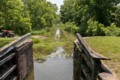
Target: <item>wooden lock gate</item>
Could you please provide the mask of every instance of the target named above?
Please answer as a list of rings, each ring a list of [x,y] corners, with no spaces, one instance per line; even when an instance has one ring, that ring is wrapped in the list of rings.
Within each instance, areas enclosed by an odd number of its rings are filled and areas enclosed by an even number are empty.
[[[33,67],[33,50],[32,46],[33,44],[31,40],[29,40],[29,37],[32,35],[29,33],[17,39],[4,47],[0,49],[0,80],[23,80],[27,75]]]
[[[74,80],[115,80],[115,79],[111,71],[105,67],[103,63],[102,64],[101,60],[111,60],[99,54],[94,51],[89,47],[86,45],[82,38],[80,34],[77,33],[76,36],[77,38],[74,43],[74,52],[73,57],[74,55],[73,59],[74,67],[74,72],[73,70],[74,74]]]

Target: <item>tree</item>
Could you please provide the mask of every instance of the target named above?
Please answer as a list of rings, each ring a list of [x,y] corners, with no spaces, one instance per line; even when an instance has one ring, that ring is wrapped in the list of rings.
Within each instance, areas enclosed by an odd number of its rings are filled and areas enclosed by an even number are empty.
[[[1,15],[0,19],[2,19],[2,21],[0,21],[0,22],[4,29],[8,29],[13,30],[17,33],[19,34],[24,33],[21,31],[26,30],[25,32],[28,33],[26,32],[30,32],[31,28],[31,26],[29,18],[25,21],[23,23],[22,20],[23,20],[27,18],[28,17],[25,18],[22,13],[24,5],[23,4],[21,1],[22,0],[1,0],[0,5],[1,5],[0,10],[0,15]],[[24,26],[23,29],[18,29],[21,27],[25,24],[28,23],[28,25]],[[24,29],[27,27],[30,27],[28,29]]]
[[[46,1],[47,0],[23,0],[23,2],[25,6],[25,10],[28,11],[28,12],[30,15],[32,26],[33,29],[38,29],[36,30],[41,29],[47,27],[51,27],[52,26],[52,22],[54,19],[56,15],[57,7],[56,5]]]
[[[119,26],[120,28],[120,6],[118,6],[116,12],[115,10],[115,14],[114,17],[115,15],[115,19],[117,26]]]
[[[61,16],[61,20],[64,24],[65,23],[69,21],[71,21],[72,23],[74,16],[75,13],[74,10],[75,12],[74,8],[75,0],[64,0],[64,5],[62,5],[60,9]]]
[[[61,15],[61,20],[64,24],[65,23],[69,21],[75,22],[80,28],[80,30],[78,30],[82,33],[81,34],[85,35],[85,33],[87,29],[88,25],[87,23],[90,19],[94,21],[98,21],[100,23],[106,25],[104,26],[109,26],[113,21],[113,15],[111,14],[114,14],[117,8],[116,7],[117,5],[120,1],[120,0],[65,0],[63,5],[61,7],[61,11],[60,9]]]

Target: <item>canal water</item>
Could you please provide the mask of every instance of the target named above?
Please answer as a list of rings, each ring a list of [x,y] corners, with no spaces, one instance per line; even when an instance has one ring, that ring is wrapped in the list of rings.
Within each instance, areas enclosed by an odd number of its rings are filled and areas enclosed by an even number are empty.
[[[49,55],[48,55],[46,59],[39,59],[34,61],[34,69],[35,70],[31,71],[31,75],[25,80],[73,80],[73,60],[70,54],[69,56],[67,53],[63,48],[64,47],[59,46],[61,47],[57,47],[55,52],[54,52]],[[56,31],[55,37],[55,41],[58,42],[60,38],[60,30],[59,27]],[[33,74],[34,72],[34,76],[33,78]]]
[[[58,47],[56,51],[57,52],[54,52],[50,55],[48,57],[44,62],[40,63],[38,63],[42,61],[35,61],[34,64],[34,79],[37,80],[72,80],[73,74],[73,62],[71,57],[64,53],[65,52],[63,48],[62,47]]]

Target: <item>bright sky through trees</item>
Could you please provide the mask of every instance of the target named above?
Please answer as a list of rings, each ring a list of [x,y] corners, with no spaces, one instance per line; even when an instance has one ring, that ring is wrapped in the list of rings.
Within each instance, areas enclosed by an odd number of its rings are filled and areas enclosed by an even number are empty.
[[[62,5],[64,0],[46,0],[51,2],[53,2],[51,3],[57,4],[58,8],[58,12],[60,9],[61,4]]]

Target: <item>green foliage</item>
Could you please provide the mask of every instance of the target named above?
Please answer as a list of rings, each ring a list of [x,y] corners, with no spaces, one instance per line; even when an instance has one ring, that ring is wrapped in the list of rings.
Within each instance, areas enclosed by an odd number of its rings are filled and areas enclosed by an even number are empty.
[[[104,36],[105,34],[103,29],[105,28],[103,24],[99,23],[96,21],[89,20],[88,23],[88,28],[86,32],[87,35],[92,36],[98,36],[96,35]]]
[[[107,36],[120,36],[120,28],[118,27],[113,23],[111,25],[105,28],[104,27],[104,31],[106,35]]]
[[[32,35],[39,35],[46,34],[48,32],[44,29],[36,31],[33,30],[32,33]]]
[[[39,43],[40,43],[40,39],[38,38],[33,38],[32,40],[34,44]]]
[[[15,31],[18,32],[16,33],[22,35],[26,33],[31,32],[31,26],[30,19],[26,18],[22,18],[21,20],[20,18],[20,21],[18,25],[15,25],[19,27],[16,27]]]
[[[25,6],[25,10],[29,12],[31,20],[32,25],[32,29],[37,30],[38,30],[42,29],[46,27],[50,27],[54,24],[52,23],[54,19],[56,16],[57,6],[56,5],[49,2],[45,0],[23,0],[23,2]]]
[[[114,20],[118,27],[119,25],[120,27],[120,6],[118,6],[116,12],[115,10],[115,14],[113,15],[115,15],[115,19]]]
[[[62,6],[60,11],[62,16],[61,19],[64,22],[70,21],[74,21],[76,24],[80,24],[84,22],[81,21],[87,21],[91,18],[93,18],[94,21],[98,21],[98,22],[103,24],[105,25],[109,25],[111,22],[112,13],[115,13],[117,4],[119,4],[120,0],[103,0],[105,1],[97,0],[65,0],[64,3],[64,5]]]
[[[22,0],[1,0],[0,5],[1,5],[0,10],[0,17],[1,15],[0,20],[0,26],[3,26],[3,29],[9,29],[15,31],[15,33],[20,34],[24,34],[31,31],[31,26],[30,19],[28,16],[24,17],[26,16],[23,16],[24,11],[23,10],[24,5],[23,4],[21,1]]]
[[[119,7],[117,5],[119,4],[120,0],[64,0],[64,4],[61,7],[60,14],[61,12],[61,21],[64,23],[71,21],[69,22],[75,22],[76,25],[80,27],[79,30],[79,31],[83,36],[88,35],[104,35],[103,30],[102,32],[102,27],[106,26],[110,26],[110,24],[114,22],[115,24],[116,22],[116,25],[120,26],[119,22],[120,20],[120,14],[119,16],[120,11]],[[91,18],[93,21],[93,23],[88,24],[88,23]],[[94,25],[94,27],[91,26]],[[88,27],[89,25],[89,29]],[[86,33],[87,31],[87,35]],[[93,29],[94,28],[96,29]],[[87,30],[88,29],[90,30]],[[88,33],[89,32],[91,33]]]
[[[61,23],[60,26],[61,27],[66,31],[71,32],[69,33],[73,33],[78,32],[79,28],[80,27],[76,26],[74,22],[67,22],[64,24]]]
[[[32,35],[46,35],[48,32],[49,34],[52,29],[48,27],[44,28],[46,29],[36,30],[32,30]]]
[[[56,17],[57,6],[56,5],[49,2],[45,0],[1,0],[0,3],[0,28],[2,27],[4,29],[9,29],[15,31],[15,33],[20,34],[18,35],[22,35],[26,33],[31,32],[31,29],[38,30],[48,27],[51,27],[53,24],[53,22]]]
[[[74,5],[72,5],[76,2],[73,0],[64,0],[64,5],[62,5],[60,10],[61,14],[61,21],[64,23],[68,21],[73,21],[74,13],[74,8],[73,10]]]
[[[38,30],[34,31],[36,30],[32,30],[32,35],[41,35],[41,34],[40,30],[36,31]]]
[[[0,28],[4,25],[5,19],[3,17],[3,12],[0,11]]]
[[[99,23],[96,21],[89,20],[88,23],[88,28],[86,32],[87,35],[92,36],[105,36],[103,35],[110,36],[120,36],[120,28],[115,25],[115,23],[113,23],[109,26],[105,27],[103,24]]]

